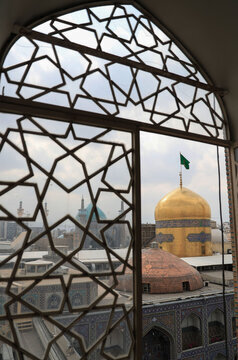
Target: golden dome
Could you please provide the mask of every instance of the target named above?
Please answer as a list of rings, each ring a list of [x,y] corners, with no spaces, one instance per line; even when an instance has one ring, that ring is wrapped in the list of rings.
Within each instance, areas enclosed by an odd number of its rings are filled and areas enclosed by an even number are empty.
[[[210,219],[211,213],[210,207],[206,200],[199,195],[192,191],[186,188],[182,187],[182,189],[179,187],[166,195],[159,201],[155,209],[155,220],[157,221],[161,220],[182,219]]]

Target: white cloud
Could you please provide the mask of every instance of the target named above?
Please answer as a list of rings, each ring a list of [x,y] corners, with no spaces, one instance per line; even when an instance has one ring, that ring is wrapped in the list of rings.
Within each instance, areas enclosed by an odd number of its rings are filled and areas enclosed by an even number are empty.
[[[216,152],[216,146],[205,144],[153,134],[142,133],[141,138],[141,160],[142,182],[142,222],[154,222],[154,209],[158,201],[166,194],[179,186],[179,176],[180,166],[179,153],[181,152],[190,162],[190,170],[182,169],[183,175],[183,185],[193,191],[197,193],[207,200],[211,207],[212,217],[220,224],[218,193],[218,182]],[[224,160],[224,152],[221,148],[220,153],[222,188],[223,215],[224,220],[228,220],[227,187]]]

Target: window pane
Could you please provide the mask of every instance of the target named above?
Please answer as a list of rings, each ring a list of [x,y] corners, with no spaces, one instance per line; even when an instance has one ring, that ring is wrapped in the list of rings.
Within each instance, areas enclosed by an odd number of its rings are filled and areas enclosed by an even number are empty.
[[[1,320],[1,335],[8,340],[8,350],[13,352],[16,357],[21,353],[40,359],[54,352],[59,355],[63,353],[77,360],[85,355],[89,359],[104,359],[104,353],[112,357],[125,356],[132,357],[134,342],[133,328],[134,318],[133,275],[129,279],[131,291],[130,296],[126,296],[117,289],[119,279],[123,278],[127,272],[133,273],[132,250],[134,241],[132,191],[133,176],[132,161],[132,133],[109,129],[92,127],[69,122],[63,122],[42,118],[17,115],[1,114],[7,124],[9,115],[9,127],[6,127],[1,156],[1,207],[0,220],[1,240],[0,244],[1,290],[0,306]]]

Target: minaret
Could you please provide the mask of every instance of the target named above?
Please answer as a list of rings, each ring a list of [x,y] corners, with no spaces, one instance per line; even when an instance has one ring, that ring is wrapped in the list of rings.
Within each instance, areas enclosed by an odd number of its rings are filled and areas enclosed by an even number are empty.
[[[81,209],[79,209],[78,215],[79,213],[79,217],[78,219],[81,224],[85,225],[87,221],[87,212],[85,208],[84,199],[83,195],[82,194],[81,205]]]
[[[121,209],[119,211],[120,214],[124,212],[124,203],[121,199]]]
[[[44,208],[45,212],[47,218],[49,214],[49,211],[47,207],[47,202],[45,202],[45,205],[44,203],[45,206]]]
[[[81,204],[81,210],[84,210],[84,199],[82,195]]]
[[[77,210],[79,211],[78,212],[76,216],[76,219],[80,224],[85,225],[87,221],[87,211],[84,206],[84,199],[82,195],[81,204],[81,208]],[[75,229],[73,239],[73,245],[74,249],[78,247],[82,238],[83,234],[82,230],[76,225],[75,224]]]
[[[24,210],[22,206],[22,201],[20,201],[19,206],[19,208],[17,210],[18,217],[22,217],[24,214]]]

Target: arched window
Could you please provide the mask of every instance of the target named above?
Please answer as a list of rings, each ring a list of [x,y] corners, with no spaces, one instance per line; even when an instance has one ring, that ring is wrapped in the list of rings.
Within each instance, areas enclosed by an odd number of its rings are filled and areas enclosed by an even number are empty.
[[[142,359],[145,360],[157,360],[155,359],[167,360],[171,359],[171,343],[169,337],[162,331],[157,327],[153,327],[143,338],[143,355]]]
[[[1,167],[2,173],[0,192],[1,198],[0,219],[9,223],[23,233],[21,247],[4,261],[15,261],[14,270],[1,280],[10,289],[13,283],[18,281],[18,271],[23,265],[22,254],[42,243],[54,260],[54,265],[44,275],[44,282],[48,283],[52,293],[44,305],[43,295],[39,310],[31,317],[40,317],[53,328],[56,324],[49,315],[49,309],[58,310],[62,301],[67,307],[69,284],[73,277],[91,282],[100,289],[88,306],[84,306],[84,316],[93,314],[101,307],[108,313],[112,313],[112,321],[108,321],[104,337],[98,337],[81,351],[89,357],[94,350],[95,342],[103,355],[107,336],[115,326],[113,315],[118,310],[117,317],[125,319],[125,334],[123,347],[129,357],[140,357],[140,344],[135,339],[141,320],[140,304],[141,290],[136,282],[140,263],[140,160],[140,131],[147,131],[207,142],[219,145],[227,145],[228,133],[219,90],[214,86],[192,58],[158,21],[137,5],[128,3],[117,4],[108,1],[99,6],[89,5],[57,13],[26,27],[15,26],[16,39],[9,46],[0,62],[0,93],[4,100],[0,102]],[[118,295],[114,290],[119,276],[134,271],[131,295],[123,306]],[[121,239],[123,253],[118,255],[106,238],[106,231],[110,232],[114,225],[127,227],[127,239]],[[109,269],[98,267],[92,252],[88,253],[87,266],[99,270],[91,273],[82,264],[81,251],[90,239],[90,247],[102,253]],[[164,359],[170,359],[169,339],[157,330],[153,330],[155,334],[146,335],[159,338],[161,346],[155,349],[155,354],[163,354]],[[60,251],[58,238],[72,234],[74,228],[74,249]],[[77,214],[82,197],[87,204],[91,206],[86,216],[82,211],[83,221],[78,221]],[[7,341],[22,357],[29,355],[18,341]],[[33,295],[40,280],[39,274],[30,274],[31,290]],[[54,293],[55,281],[62,285],[62,298]],[[116,259],[122,270],[116,272],[111,259]],[[67,336],[72,337],[72,326],[67,321]],[[65,331],[62,325],[56,330],[64,335]],[[34,359],[36,349],[32,348],[30,355]],[[12,302],[17,302],[16,294],[12,293]],[[2,321],[13,321],[6,315]],[[71,316],[80,317],[79,313],[73,312]],[[106,282],[101,280],[106,276],[111,280]],[[100,207],[107,216],[101,216]],[[17,210],[16,201],[22,204]],[[100,225],[95,232],[95,222]],[[122,202],[124,207],[118,214]],[[32,232],[32,228],[37,228],[37,232]],[[154,349],[152,339],[149,344]],[[16,332],[12,338],[17,339]]]
[[[209,341],[209,343],[212,343],[221,341],[225,339],[225,333],[224,318],[224,314],[221,310],[217,309],[211,313],[208,318]]]
[[[201,322],[200,318],[196,315],[195,314],[191,314],[187,316],[186,316],[182,322],[182,349],[185,350],[193,348],[200,346],[202,346],[202,339]]]

